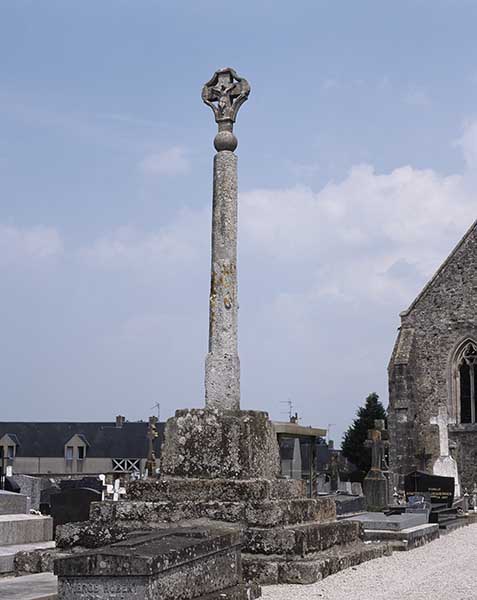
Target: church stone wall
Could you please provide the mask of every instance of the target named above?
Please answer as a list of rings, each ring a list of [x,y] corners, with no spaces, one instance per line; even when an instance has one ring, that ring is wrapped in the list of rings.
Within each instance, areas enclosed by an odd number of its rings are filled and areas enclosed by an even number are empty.
[[[416,458],[416,454],[425,453],[432,456],[427,459],[425,466],[430,471],[433,463],[439,456],[439,439],[437,425],[430,425],[430,419],[436,416],[440,405],[448,406],[449,416],[454,414],[451,376],[451,364],[456,348],[467,337],[477,338],[477,237],[474,225],[454,252],[409,309],[401,315],[401,327],[389,367],[389,416],[391,447],[391,467],[403,474],[414,468],[423,468],[422,459]],[[477,428],[471,425],[461,425],[457,427],[449,427],[450,439],[456,442],[455,452],[463,485],[469,487],[477,477]]]

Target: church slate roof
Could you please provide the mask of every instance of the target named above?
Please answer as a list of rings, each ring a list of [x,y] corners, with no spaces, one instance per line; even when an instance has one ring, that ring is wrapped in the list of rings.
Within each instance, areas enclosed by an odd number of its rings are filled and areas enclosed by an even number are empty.
[[[0,422],[0,439],[5,434],[16,437],[18,442],[16,457],[64,457],[64,445],[76,434],[88,441],[87,458],[146,458],[148,449],[147,431],[148,427],[148,422],[126,422],[120,428],[113,422]],[[163,438],[164,423],[158,423],[156,427],[160,436],[155,441],[156,456],[159,456],[160,442]]]

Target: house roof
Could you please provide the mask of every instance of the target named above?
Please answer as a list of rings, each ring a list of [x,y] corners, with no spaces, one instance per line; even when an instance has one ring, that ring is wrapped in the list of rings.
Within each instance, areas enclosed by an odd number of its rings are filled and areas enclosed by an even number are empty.
[[[18,443],[16,457],[64,457],[64,445],[76,434],[87,441],[88,447],[87,456],[93,458],[109,457],[114,458],[147,458],[148,442],[147,436],[148,422],[126,422],[119,428],[114,422],[0,422],[0,438],[5,434],[16,436]],[[154,444],[157,456],[160,449],[160,442],[163,438],[164,423],[157,423],[156,427],[159,435]]]
[[[465,244],[477,228],[477,220],[472,223],[472,224],[455,247],[421,291],[408,308],[400,313],[403,318],[408,315],[416,305],[427,293],[438,279],[442,273],[451,262],[459,251]]]

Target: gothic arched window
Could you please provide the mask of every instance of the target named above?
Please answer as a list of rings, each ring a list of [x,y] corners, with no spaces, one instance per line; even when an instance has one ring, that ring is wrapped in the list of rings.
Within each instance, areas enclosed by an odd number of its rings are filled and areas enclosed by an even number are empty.
[[[462,347],[457,357],[458,379],[458,404],[457,408],[461,423],[476,423],[477,374],[477,344],[471,341],[467,341]]]

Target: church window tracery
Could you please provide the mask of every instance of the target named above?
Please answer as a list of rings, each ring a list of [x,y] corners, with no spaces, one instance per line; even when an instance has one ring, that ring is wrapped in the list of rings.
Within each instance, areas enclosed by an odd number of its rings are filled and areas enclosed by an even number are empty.
[[[458,421],[461,423],[476,423],[477,375],[477,344],[472,341],[467,341],[463,346],[457,356],[458,389],[457,408],[459,417]]]

